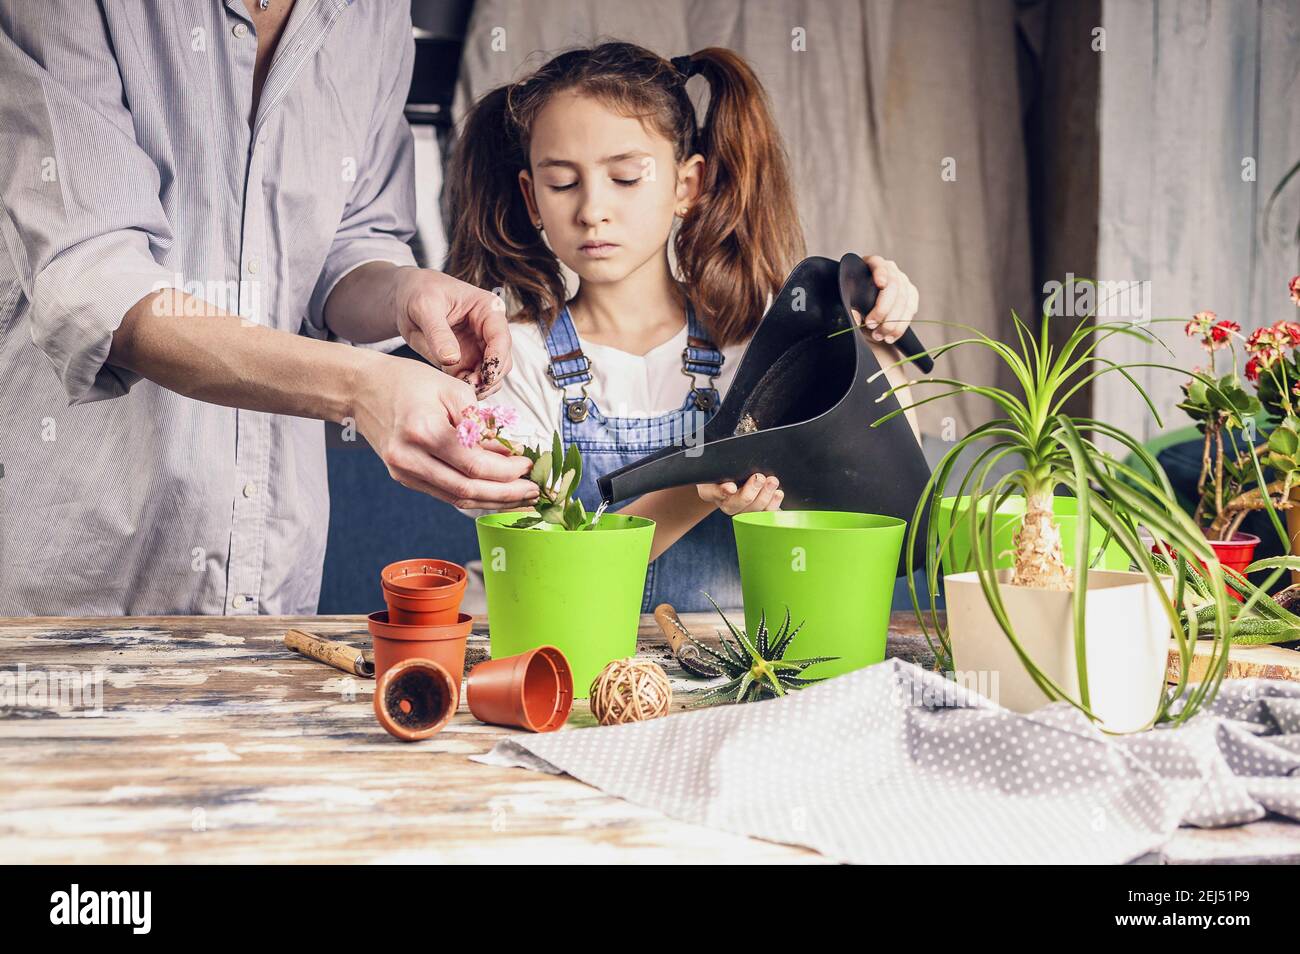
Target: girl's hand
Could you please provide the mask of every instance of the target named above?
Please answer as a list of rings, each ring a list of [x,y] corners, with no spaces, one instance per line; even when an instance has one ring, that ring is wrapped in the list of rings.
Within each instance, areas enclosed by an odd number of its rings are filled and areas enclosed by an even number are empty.
[[[780,488],[777,477],[755,474],[740,487],[730,481],[717,484],[697,484],[697,490],[701,499],[716,506],[728,515],[771,510],[779,510],[784,495]]]
[[[862,321],[864,331],[871,340],[891,344],[905,332],[918,311],[919,291],[892,260],[887,260],[877,254],[864,258],[880,291],[874,308]]]

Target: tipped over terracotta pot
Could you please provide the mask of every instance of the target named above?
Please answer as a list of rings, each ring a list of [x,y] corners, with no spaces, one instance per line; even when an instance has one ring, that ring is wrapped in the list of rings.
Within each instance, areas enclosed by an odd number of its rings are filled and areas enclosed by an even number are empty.
[[[467,700],[472,714],[482,722],[540,732],[554,731],[565,724],[573,704],[573,679],[568,661],[560,650],[552,646],[543,646],[515,656],[489,660],[478,664],[469,674],[466,686]]]
[[[374,702],[376,717],[387,732],[403,741],[415,741],[430,737],[440,731],[450,720],[458,707],[459,685],[447,669],[433,660],[416,658],[397,662],[377,680]]]

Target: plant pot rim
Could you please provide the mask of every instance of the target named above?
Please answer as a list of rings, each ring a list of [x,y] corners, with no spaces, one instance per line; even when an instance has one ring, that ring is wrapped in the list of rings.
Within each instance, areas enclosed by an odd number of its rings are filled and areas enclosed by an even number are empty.
[[[1262,540],[1256,535],[1237,530],[1229,540],[1214,540],[1207,537],[1207,541],[1213,546],[1239,547],[1252,546],[1257,546]]]
[[[1136,587],[1153,585],[1152,579],[1145,572],[1124,570],[1107,570],[1096,568],[1088,570],[1088,581],[1096,580],[1111,583],[1104,587],[1097,587],[1097,591],[1106,590],[1111,591]],[[1074,590],[1055,590],[1011,584],[1010,579],[1015,571],[1010,568],[996,570],[1000,586],[1017,591],[1032,592],[1069,597],[1073,595]],[[943,578],[945,586],[951,583],[960,585],[970,583],[980,585],[980,575],[978,571],[966,571],[955,574],[945,574]],[[1158,578],[1167,585],[1172,585],[1174,576],[1161,574]],[[1089,592],[1095,588],[1088,586]]]
[[[779,530],[829,532],[853,532],[883,530],[890,530],[907,525],[907,521],[899,517],[862,511],[826,510],[803,510],[785,511],[772,511],[748,512],[733,516],[733,522],[752,526]],[[803,526],[795,524],[781,524],[781,520],[793,517],[797,520],[800,515],[869,518],[869,522],[856,526]]]
[[[417,598],[425,597],[429,598],[444,591],[447,586],[465,585],[469,575],[465,567],[450,561],[433,558],[414,558],[389,564],[381,570],[381,586],[386,590],[402,596]],[[435,587],[404,585],[401,581],[404,577],[440,577],[448,581]]]
[[[370,613],[367,617],[369,631],[373,637],[402,640],[421,641],[434,641],[463,639],[468,636],[472,628],[474,617],[465,613],[459,613],[456,623],[430,625],[390,623],[388,609]]]
[[[431,737],[443,729],[453,718],[459,706],[459,687],[446,668],[435,660],[423,658],[413,658],[399,661],[387,669],[376,681],[373,705],[376,716],[382,727],[393,736],[403,741],[416,741]],[[409,670],[426,670],[432,677],[441,681],[449,699],[449,704],[443,718],[434,724],[413,730],[396,722],[383,704],[384,697],[392,681]]]
[[[565,535],[579,535],[585,533],[617,534],[639,531],[655,527],[655,522],[649,518],[639,516],[614,513],[602,514],[600,525],[593,531],[565,531],[557,525],[555,531]],[[522,511],[508,511],[481,515],[474,519],[477,525],[488,526],[498,530],[523,533],[530,532],[538,528],[537,526],[521,528],[506,525],[505,520],[514,521],[529,514]],[[604,526],[605,522],[613,518],[621,522],[626,520],[626,525],[615,527]]]

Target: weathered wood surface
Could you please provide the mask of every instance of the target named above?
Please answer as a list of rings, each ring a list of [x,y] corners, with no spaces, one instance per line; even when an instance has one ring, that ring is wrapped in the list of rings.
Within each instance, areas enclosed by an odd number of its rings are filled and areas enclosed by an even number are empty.
[[[357,617],[179,617],[116,619],[0,619],[0,672],[102,671],[101,715],[36,708],[0,709],[0,862],[98,863],[465,862],[825,862],[813,852],[680,823],[572,780],[469,762],[467,756],[486,751],[509,730],[482,725],[463,707],[449,728],[428,741],[406,745],[380,730],[371,707],[374,681],[349,676],[284,648],[282,635],[291,627],[365,644],[364,620]],[[1262,823],[1224,832],[1181,831],[1163,860],[1300,860],[1300,826]],[[637,655],[663,664],[674,684],[676,709],[697,686],[672,659],[651,617],[643,620]],[[899,613],[891,626],[888,653],[926,666],[934,662],[910,615]],[[702,635],[714,633],[715,615],[685,614],[686,624]],[[478,628],[471,639],[467,667],[486,656],[486,632]],[[572,727],[594,723],[582,700],[569,721]]]

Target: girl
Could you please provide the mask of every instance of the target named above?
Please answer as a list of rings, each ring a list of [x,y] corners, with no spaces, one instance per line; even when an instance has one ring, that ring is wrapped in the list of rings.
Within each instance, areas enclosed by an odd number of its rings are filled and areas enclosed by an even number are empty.
[[[695,440],[720,404],[749,339],[789,270],[805,254],[786,159],[763,89],[749,66],[732,51],[714,47],[670,61],[631,43],[610,43],[560,54],[523,80],[491,91],[470,112],[449,173],[452,236],[448,270],[454,277],[509,295],[519,309],[512,316],[512,363],[497,400],[518,410],[517,438],[546,447],[554,430],[579,447],[585,460],[578,495],[590,512],[600,503],[595,479],[667,445]],[[724,606],[742,605],[731,514],[779,508],[783,494],[775,476],[756,475],[747,482],[676,488],[645,494],[620,511],[652,518],[656,527],[642,611],[667,601],[680,610],[707,609],[704,591]],[[883,367],[899,358],[890,347],[917,310],[917,291],[892,262],[867,258],[882,293],[865,323]],[[709,83],[710,101],[702,127],[686,90],[687,79],[698,73]],[[577,293],[568,298],[561,263],[579,276]],[[678,272],[674,275],[667,250],[671,238]]]

